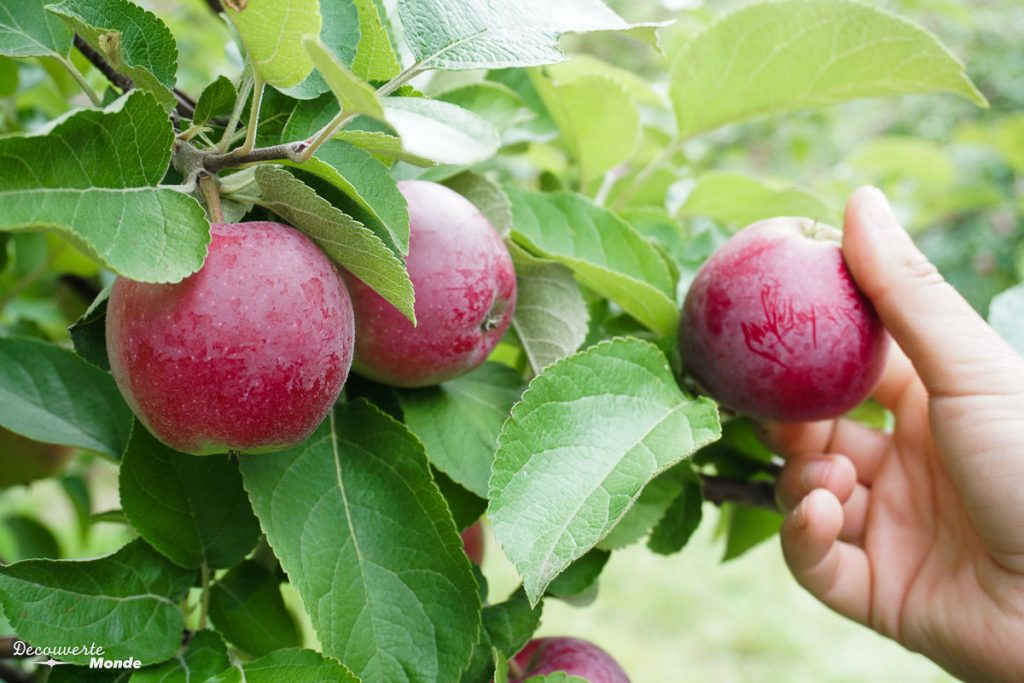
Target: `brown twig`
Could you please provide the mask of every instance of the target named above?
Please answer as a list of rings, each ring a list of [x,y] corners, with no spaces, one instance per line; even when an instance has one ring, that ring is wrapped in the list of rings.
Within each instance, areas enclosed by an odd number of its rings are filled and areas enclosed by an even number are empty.
[[[777,511],[778,507],[775,501],[774,484],[769,481],[747,481],[707,475],[701,475],[705,499],[717,505],[729,502],[742,504],[747,506]]]
[[[0,637],[0,660],[5,659],[10,659],[15,658],[14,644],[19,638],[12,636],[8,636],[6,637]]]
[[[223,7],[220,0],[206,0],[206,2],[209,7],[213,12],[218,14],[224,12]]]
[[[124,93],[134,88],[134,84],[131,78],[116,71],[108,61],[79,35],[75,33],[74,40],[74,45],[86,58],[99,71],[113,84]]]

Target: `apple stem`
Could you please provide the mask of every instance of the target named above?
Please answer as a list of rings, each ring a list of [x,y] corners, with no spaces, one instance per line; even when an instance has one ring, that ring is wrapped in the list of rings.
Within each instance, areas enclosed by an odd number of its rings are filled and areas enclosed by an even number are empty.
[[[224,223],[220,193],[219,182],[215,176],[208,173],[201,173],[198,182],[199,187],[206,204],[211,223]]]
[[[246,76],[242,80],[238,87],[237,99],[231,115],[222,137],[218,144],[217,149],[222,154],[226,152],[232,140],[246,102],[253,87],[254,82],[252,77]]]

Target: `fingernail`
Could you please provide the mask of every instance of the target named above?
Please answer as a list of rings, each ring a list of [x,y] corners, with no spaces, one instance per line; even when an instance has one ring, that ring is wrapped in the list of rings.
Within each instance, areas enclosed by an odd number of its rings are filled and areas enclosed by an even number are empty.
[[[883,192],[875,187],[869,185],[862,194],[861,206],[864,216],[871,225],[878,229],[892,229],[898,227],[898,222],[895,217],[888,201]]]
[[[803,485],[807,492],[816,488],[825,488],[834,464],[831,459],[823,461],[813,461],[809,463],[802,468],[800,478]]]
[[[794,511],[792,517],[792,522],[794,527],[799,530],[806,528],[808,524],[808,518],[807,513],[808,499],[804,498]]]

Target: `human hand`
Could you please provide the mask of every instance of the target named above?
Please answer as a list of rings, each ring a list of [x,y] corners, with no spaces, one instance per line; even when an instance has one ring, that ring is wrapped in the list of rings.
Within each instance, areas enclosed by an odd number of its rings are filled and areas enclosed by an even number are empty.
[[[898,224],[880,190],[868,187],[859,189],[848,202],[842,249],[853,277],[874,305],[895,341],[887,368],[873,396],[896,417],[893,433],[883,433],[846,419],[813,423],[765,425],[765,442],[788,460],[778,483],[778,497],[789,513],[780,535],[786,560],[797,581],[828,606],[934,660],[955,675],[969,681],[1024,681],[1024,362],[939,274]]]

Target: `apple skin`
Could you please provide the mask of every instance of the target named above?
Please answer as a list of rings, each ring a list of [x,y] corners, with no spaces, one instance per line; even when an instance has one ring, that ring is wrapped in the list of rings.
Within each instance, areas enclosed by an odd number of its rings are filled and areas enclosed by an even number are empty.
[[[270,221],[238,224],[212,224],[208,257],[200,271],[177,284],[142,283],[120,278],[115,281],[108,302],[106,336],[112,372],[120,390],[137,417],[161,441],[179,451],[200,455],[238,451],[253,453],[279,450],[301,443],[319,425],[339,395],[350,369],[354,343],[354,315],[346,288],[331,262],[309,239],[291,227]]]
[[[680,325],[679,350],[687,371],[712,398],[731,410],[766,421],[810,421],[838,417],[864,400],[873,391],[885,366],[890,339],[871,304],[856,285],[842,257],[838,230],[804,218],[775,218],[753,224],[738,232],[707,260],[698,273],[684,300]]]
[[[483,560],[485,547],[485,542],[482,523],[478,521],[462,532],[461,537],[466,554],[473,563],[477,565],[481,565]]]
[[[514,658],[511,667],[516,676],[510,683],[521,683],[534,676],[545,675],[560,671],[584,678],[591,683],[630,683],[629,678],[617,662],[605,651],[589,641],[568,637],[550,637],[531,640]]]
[[[74,449],[69,447],[38,442],[0,427],[0,489],[28,483],[53,476],[60,472],[74,453]]]
[[[407,266],[415,294],[415,312],[418,323],[416,327],[392,305],[352,275],[344,273],[353,301],[357,327],[354,369],[359,374],[377,382],[398,387],[420,387],[434,385],[461,375],[481,365],[506,331],[513,315],[516,299],[516,277],[511,258],[498,232],[473,204],[453,190],[436,183],[412,180],[399,182],[399,189],[407,200],[410,218],[410,243]]]

